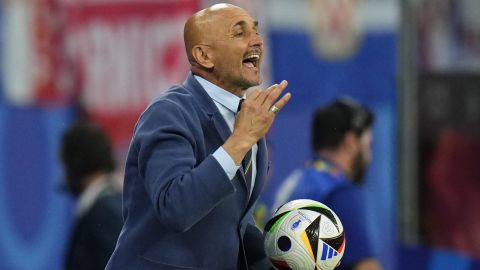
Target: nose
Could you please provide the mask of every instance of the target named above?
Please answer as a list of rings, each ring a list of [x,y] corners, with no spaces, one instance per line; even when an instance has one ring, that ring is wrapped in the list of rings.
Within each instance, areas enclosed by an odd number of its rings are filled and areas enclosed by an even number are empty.
[[[255,32],[252,36],[252,40],[251,38],[250,43],[249,45],[251,46],[255,46],[262,47],[263,45],[263,39],[260,34],[256,33]]]

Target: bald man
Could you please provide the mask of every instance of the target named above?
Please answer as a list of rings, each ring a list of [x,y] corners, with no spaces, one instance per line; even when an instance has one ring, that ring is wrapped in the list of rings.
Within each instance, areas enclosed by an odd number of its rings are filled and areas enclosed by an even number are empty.
[[[258,32],[258,23],[244,10],[236,6],[225,4],[218,4],[195,13],[185,24],[184,33],[186,53],[192,70],[183,84],[173,86],[153,101],[138,120],[128,154],[125,173],[123,214],[125,222],[115,250],[106,269],[267,269],[271,266],[265,258],[262,233],[253,223],[252,208],[264,185],[269,165],[264,135],[268,132],[276,115],[290,99],[290,93],[281,95],[287,84],[286,80],[263,90],[257,89],[245,96],[246,89],[261,84],[260,70],[263,54],[263,41]]]

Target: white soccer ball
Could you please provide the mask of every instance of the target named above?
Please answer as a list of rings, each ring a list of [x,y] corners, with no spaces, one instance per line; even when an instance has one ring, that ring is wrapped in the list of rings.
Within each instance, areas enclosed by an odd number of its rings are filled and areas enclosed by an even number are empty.
[[[291,269],[295,270],[314,269],[330,270],[338,266],[345,250],[345,234],[340,220],[336,214],[328,207],[320,202],[305,199],[301,199],[288,202],[277,209],[274,215],[269,221],[265,227],[264,231],[265,235],[264,247],[267,255],[274,266],[278,269]]]

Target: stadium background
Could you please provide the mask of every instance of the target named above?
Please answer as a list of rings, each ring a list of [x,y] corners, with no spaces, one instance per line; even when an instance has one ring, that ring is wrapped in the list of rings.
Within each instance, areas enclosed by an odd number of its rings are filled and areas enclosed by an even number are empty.
[[[115,143],[118,160],[122,163],[135,120],[148,101],[171,84],[184,81],[187,68],[182,41],[183,22],[193,11],[217,1],[197,0],[159,1],[103,0],[5,0],[0,5],[0,269],[13,270],[61,269],[66,241],[71,228],[73,200],[62,191],[62,178],[57,154],[60,135],[80,113],[85,113],[105,128]],[[448,246],[440,249],[429,244],[422,231],[422,168],[421,132],[425,132],[426,140],[434,136],[411,123],[431,124],[418,108],[433,98],[416,93],[417,87],[434,81],[448,85],[451,81],[448,76],[431,77],[427,71],[438,71],[442,74],[467,70],[473,88],[479,85],[474,70],[478,70],[477,63],[480,27],[473,27],[474,44],[465,47],[451,41],[465,33],[449,26],[448,21],[438,27],[435,20],[422,13],[423,2],[444,4],[451,1],[435,1],[359,0],[356,6],[352,0],[340,0],[329,6],[328,1],[316,0],[318,7],[328,10],[329,22],[316,22],[317,10],[306,0],[251,0],[247,1],[227,1],[244,7],[259,18],[267,50],[264,72],[267,84],[287,79],[294,98],[278,117],[269,135],[273,169],[269,185],[275,186],[294,168],[302,165],[310,156],[308,131],[312,109],[340,95],[350,95],[371,107],[376,115],[373,150],[374,160],[368,172],[364,193],[367,201],[370,226],[385,269],[480,269],[479,257]],[[338,48],[342,42],[353,46],[331,51],[327,48]],[[466,91],[468,97],[478,97],[478,91]],[[267,190],[263,200],[269,201],[270,195]],[[340,43],[323,44],[338,39]]]

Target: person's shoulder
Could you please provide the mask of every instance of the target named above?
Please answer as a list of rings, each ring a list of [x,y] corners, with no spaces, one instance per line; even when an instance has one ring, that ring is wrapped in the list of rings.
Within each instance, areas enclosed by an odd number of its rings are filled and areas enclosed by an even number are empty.
[[[298,168],[291,172],[287,178],[282,182],[276,190],[275,195],[275,201],[274,206],[276,207],[289,200],[301,198],[308,198],[316,200],[322,200],[337,184],[337,182],[332,180],[329,175],[319,172],[311,167],[307,166],[308,167]]]
[[[97,201],[96,204],[99,209],[105,209],[109,211],[111,211],[115,213],[121,213],[122,199],[122,194],[119,192],[113,192],[100,196]]]
[[[191,103],[195,102],[192,92],[182,85],[172,85],[171,87],[162,93],[152,100],[148,106],[146,112],[150,109],[154,109],[166,107],[170,106],[177,107],[181,107],[185,105],[185,103],[191,102]]]
[[[141,114],[134,128],[134,145],[138,151],[139,143],[155,138],[161,134],[170,134],[174,133],[183,135],[193,139],[195,135],[191,135],[197,130],[200,130],[201,124],[208,119],[190,90],[181,85],[173,86],[162,94],[153,100]]]
[[[329,187],[340,187],[347,186],[349,181],[345,181],[345,180],[340,174],[336,174],[329,171],[323,170],[315,170],[317,169],[310,167],[308,167],[303,170],[304,178],[308,179],[309,183],[313,185],[316,185],[324,187],[328,186]]]
[[[122,197],[121,193],[114,193],[110,194],[99,196],[89,211],[84,215],[83,220],[86,226],[94,228],[99,227],[97,226],[114,229],[115,228],[119,229],[123,223],[122,212]]]
[[[156,123],[163,121],[169,121],[169,119],[176,120],[190,117],[196,109],[196,101],[191,92],[182,85],[174,85],[151,101],[141,115],[139,121],[140,123],[145,122],[150,120]]]
[[[346,209],[352,210],[352,215],[362,215],[364,208],[364,200],[363,195],[361,191],[358,187],[351,183],[344,183],[342,184],[335,187],[337,188],[332,189],[328,196],[325,199],[335,205],[341,205]]]

